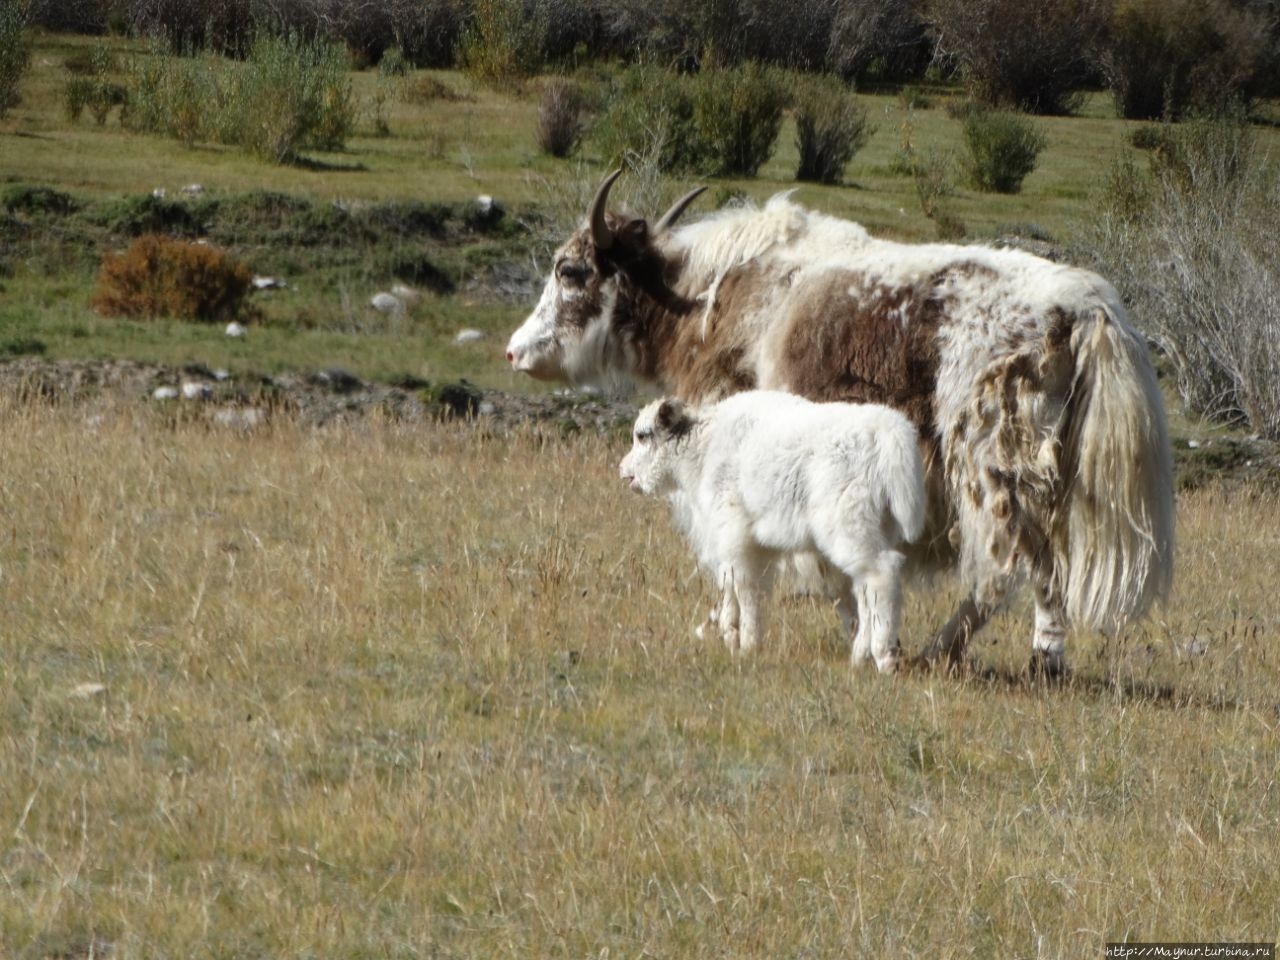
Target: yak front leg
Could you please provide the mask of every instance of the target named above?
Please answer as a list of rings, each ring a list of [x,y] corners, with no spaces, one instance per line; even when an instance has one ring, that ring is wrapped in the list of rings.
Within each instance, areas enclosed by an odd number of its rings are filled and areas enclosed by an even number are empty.
[[[1037,588],[1035,592],[1035,623],[1033,635],[1033,652],[1029,671],[1034,676],[1052,680],[1061,680],[1066,673],[1065,654],[1066,637],[1068,631],[1066,614],[1061,602],[1049,596],[1041,589]]]
[[[955,613],[935,635],[923,655],[925,662],[931,665],[944,660],[949,671],[957,670],[962,662],[965,648],[970,639],[989,619],[989,611],[977,603],[973,596],[969,595],[963,601]]]

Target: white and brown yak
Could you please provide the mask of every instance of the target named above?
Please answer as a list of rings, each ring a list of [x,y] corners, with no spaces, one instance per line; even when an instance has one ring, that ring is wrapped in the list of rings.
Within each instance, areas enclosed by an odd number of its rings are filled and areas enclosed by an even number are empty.
[[[929,521],[916,558],[938,562],[956,558],[969,595],[932,641],[926,656],[958,662],[968,639],[1024,576],[1035,590],[1034,665],[1059,673],[1069,625],[1113,632],[1145,614],[1170,586],[1173,554],[1172,464],[1161,396],[1144,338],[1130,326],[1116,291],[1098,275],[1011,249],[941,244],[901,244],[873,238],[859,225],[806,209],[780,195],[762,207],[725,210],[680,228],[674,222],[700,191],[689,193],[654,225],[605,211],[615,172],[601,185],[583,226],[556,252],[553,271],[533,312],[511,338],[505,355],[514,369],[538,378],[583,383],[634,380],[699,404],[752,388],[789,391],[813,399],[887,404],[904,412],[920,431],[930,490]]]

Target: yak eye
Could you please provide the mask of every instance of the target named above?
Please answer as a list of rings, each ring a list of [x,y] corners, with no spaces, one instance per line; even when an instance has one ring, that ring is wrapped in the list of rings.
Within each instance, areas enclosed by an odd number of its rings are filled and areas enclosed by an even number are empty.
[[[653,431],[650,429],[642,429],[635,432],[635,440],[642,442],[646,442],[653,438]]]
[[[584,286],[591,269],[586,263],[581,261],[566,260],[560,262],[556,268],[556,275],[562,281],[572,286]]]

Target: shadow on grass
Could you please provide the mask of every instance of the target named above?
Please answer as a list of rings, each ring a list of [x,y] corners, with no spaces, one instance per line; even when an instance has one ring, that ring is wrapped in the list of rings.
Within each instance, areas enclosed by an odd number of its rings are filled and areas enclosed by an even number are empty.
[[[1055,678],[1037,674],[1030,668],[1015,670],[966,661],[952,676],[960,684],[1008,693],[1025,693],[1040,696],[1086,697],[1121,704],[1139,703],[1174,709],[1194,709],[1225,712],[1249,709],[1262,709],[1280,712],[1280,702],[1257,702],[1224,694],[1210,695],[1180,689],[1173,684],[1138,679],[1130,676],[1107,676],[1079,674],[1069,670],[1065,676]],[[945,668],[934,668],[945,673]]]
[[[368,172],[368,167],[364,164],[359,162],[349,163],[337,163],[305,157],[297,157],[288,164],[292,167],[313,172]]]

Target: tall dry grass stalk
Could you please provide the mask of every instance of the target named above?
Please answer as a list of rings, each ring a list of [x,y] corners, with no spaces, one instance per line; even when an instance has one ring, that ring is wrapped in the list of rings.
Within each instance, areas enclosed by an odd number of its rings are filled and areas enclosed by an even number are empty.
[[[692,639],[689,628],[710,599],[660,504],[634,498],[615,477],[619,444],[530,433],[502,439],[465,426],[375,423],[314,432],[284,422],[245,436],[134,409],[52,409],[4,401],[0,470],[0,954],[7,956],[535,957],[1098,956],[1106,938],[1273,940],[1280,808],[1274,560],[1280,541],[1275,500],[1209,492],[1182,500],[1178,584],[1170,607],[1144,629],[1114,642],[1077,638],[1074,681],[1057,691],[1002,681],[1027,659],[1025,610],[995,622],[973,651],[995,680],[851,673],[832,612],[808,600],[776,604],[760,655],[741,660]],[[956,596],[947,580],[909,592],[904,642],[915,649]]]

